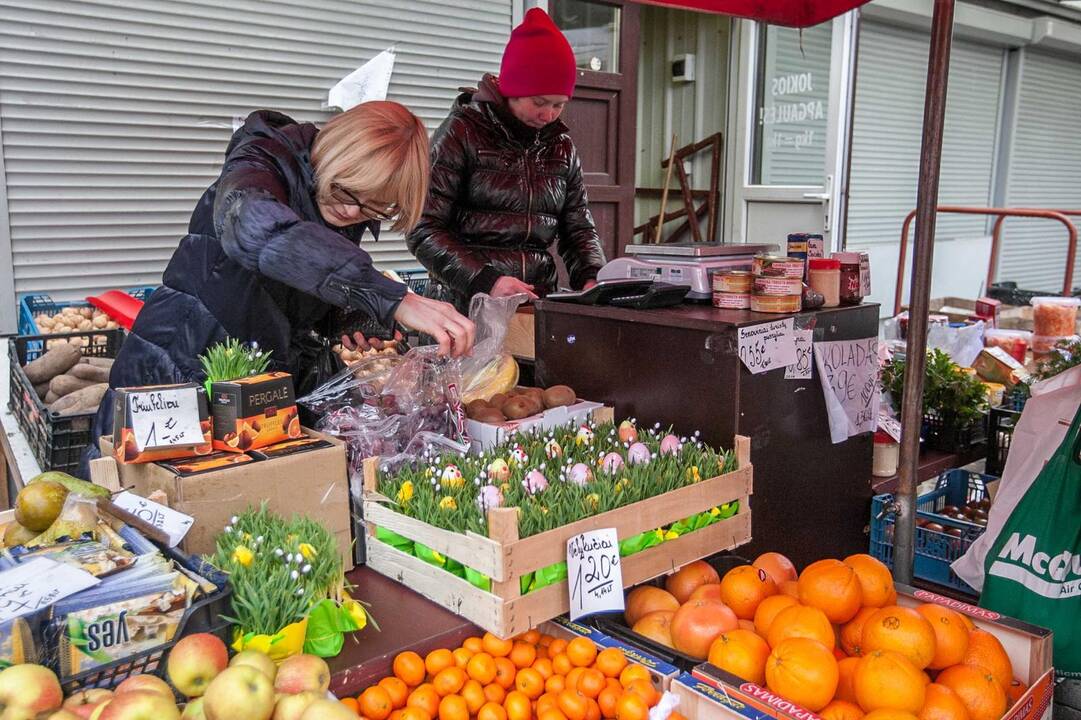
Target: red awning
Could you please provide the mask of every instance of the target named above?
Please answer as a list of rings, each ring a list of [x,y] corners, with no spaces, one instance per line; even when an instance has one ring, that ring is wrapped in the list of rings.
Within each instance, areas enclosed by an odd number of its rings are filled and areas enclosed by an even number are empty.
[[[730,15],[775,24],[796,27],[806,27],[819,24],[864,4],[870,0],[635,0],[642,3],[676,7],[699,11]]]

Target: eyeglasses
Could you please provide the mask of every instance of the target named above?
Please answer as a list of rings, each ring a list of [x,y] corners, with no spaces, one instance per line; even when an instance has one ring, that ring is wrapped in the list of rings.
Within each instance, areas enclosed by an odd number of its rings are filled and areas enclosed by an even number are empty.
[[[341,193],[351,200],[353,204],[361,209],[368,218],[383,222],[390,221],[396,218],[400,212],[400,208],[397,203],[392,203],[381,210],[361,201],[357,196],[337,183],[331,183],[334,190]]]

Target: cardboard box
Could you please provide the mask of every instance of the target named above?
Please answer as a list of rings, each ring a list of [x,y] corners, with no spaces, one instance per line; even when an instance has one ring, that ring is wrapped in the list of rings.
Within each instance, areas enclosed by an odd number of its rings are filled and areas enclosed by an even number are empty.
[[[111,445],[113,449],[110,454],[121,464],[146,463],[208,455],[212,452],[211,444],[212,430],[206,395],[203,387],[195,383],[119,388],[114,393],[114,419]],[[177,390],[191,387],[196,389],[200,427],[205,443],[198,445],[160,447],[138,450],[134,434],[131,403],[135,395],[157,390]]]
[[[535,318],[532,306],[523,306],[513,315],[509,322],[503,346],[503,350],[517,358],[535,360]]]
[[[284,372],[270,372],[231,381],[214,382],[211,387],[211,413],[213,417],[213,447],[223,451],[244,452],[273,445],[302,435],[296,407],[292,375]]]
[[[565,425],[569,422],[586,423],[591,417],[598,422],[611,422],[614,416],[613,411],[599,403],[593,402],[581,401],[573,405],[553,408],[537,415],[496,425],[467,419],[466,428],[474,451],[480,453],[504,442],[511,436],[520,432],[526,432],[535,428],[542,431]]]
[[[552,620],[551,624],[560,626],[578,635],[592,639],[600,648],[613,648],[620,649],[629,661],[642,665],[649,670],[655,686],[661,690],[668,690],[672,682],[679,674],[679,669],[662,659],[618,639],[614,638],[591,626],[572,621],[565,615]]]
[[[768,716],[734,697],[724,689],[719,689],[714,683],[699,679],[690,673],[683,673],[673,680],[669,689],[680,701],[676,711],[691,720],[729,720],[734,716],[757,720]]]
[[[144,497],[157,490],[164,492],[170,507],[194,517],[196,522],[179,547],[188,554],[209,554],[215,552],[215,539],[232,516],[265,500],[269,509],[285,517],[303,513],[317,519],[337,538],[346,571],[353,568],[346,451],[344,444],[335,438],[306,429],[308,435],[328,441],[331,447],[270,460],[254,462],[192,476],[184,477],[156,464],[125,465],[119,467],[121,485]],[[109,438],[101,438],[102,454],[111,453],[112,447]]]

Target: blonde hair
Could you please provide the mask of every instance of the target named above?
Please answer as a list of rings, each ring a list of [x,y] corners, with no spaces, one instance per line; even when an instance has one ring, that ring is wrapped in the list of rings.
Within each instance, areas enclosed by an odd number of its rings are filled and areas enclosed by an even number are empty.
[[[390,101],[370,101],[331,118],[317,135],[312,147],[312,162],[317,184],[317,199],[324,204],[339,202],[334,191],[335,184],[366,200],[374,199],[398,204],[401,213],[393,226],[394,230],[407,231],[417,223],[422,213],[427,196],[429,177],[429,145],[427,131],[420,119],[401,104]]]

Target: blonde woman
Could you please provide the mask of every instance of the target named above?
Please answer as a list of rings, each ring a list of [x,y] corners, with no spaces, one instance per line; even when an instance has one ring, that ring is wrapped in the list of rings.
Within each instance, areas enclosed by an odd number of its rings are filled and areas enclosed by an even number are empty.
[[[382,222],[407,232],[420,218],[427,192],[429,173],[428,136],[420,120],[401,104],[371,101],[332,118],[322,130],[271,111],[254,111],[232,137],[220,177],[205,191],[195,208],[187,231],[164,273],[162,285],[143,308],[111,371],[111,388],[200,380],[199,356],[209,346],[230,337],[257,344],[270,354],[272,369],[294,373],[300,393],[318,355],[319,338],[339,337],[342,319],[362,315],[387,328],[396,322],[435,338],[443,354],[459,356],[471,350],[475,327],[450,305],[408,293],[405,286],[381,275],[359,243],[366,230],[376,239]],[[95,430],[110,431],[112,419],[111,392],[102,402]]]

